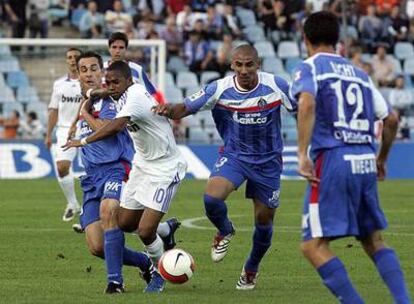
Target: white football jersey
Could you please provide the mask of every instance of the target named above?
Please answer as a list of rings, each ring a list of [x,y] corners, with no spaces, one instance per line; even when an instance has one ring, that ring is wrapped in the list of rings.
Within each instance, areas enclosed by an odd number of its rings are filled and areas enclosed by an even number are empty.
[[[134,159],[134,163],[139,163],[156,160],[167,159],[174,157],[179,157],[180,153],[176,144],[172,128],[168,119],[153,113],[151,108],[159,103],[145,90],[141,84],[133,84],[125,91],[118,101],[118,105],[120,109],[116,117],[131,117],[127,127],[134,144],[136,153]]]
[[[55,81],[53,86],[53,90],[50,103],[49,105],[49,109],[58,109],[58,116],[57,127],[70,127],[76,116],[78,112],[82,99],[80,83],[78,79],[71,79],[67,76],[63,76]]]

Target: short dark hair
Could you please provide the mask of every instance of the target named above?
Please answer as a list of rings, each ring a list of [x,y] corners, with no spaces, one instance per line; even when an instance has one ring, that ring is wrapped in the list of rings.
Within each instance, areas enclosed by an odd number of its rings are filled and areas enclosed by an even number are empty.
[[[316,46],[321,45],[326,45],[335,46],[339,39],[340,30],[339,23],[336,16],[329,12],[323,11],[311,14],[306,20],[304,26],[304,32],[307,38],[311,44]]]
[[[256,48],[251,45],[246,43],[238,46],[233,49],[231,55],[232,53],[232,58],[234,57],[236,53],[240,52],[249,53],[254,56],[255,59],[258,60],[259,60],[259,56]]]
[[[76,62],[79,69],[79,63],[81,59],[86,58],[96,58],[98,61],[100,68],[103,69],[103,60],[101,56],[97,53],[93,51],[87,51],[82,53],[80,53],[82,54],[78,57]]]
[[[78,49],[80,48],[73,47],[71,47],[67,49],[65,53],[65,54],[69,53],[67,52],[76,51],[80,53],[81,54],[82,54],[82,50]]]
[[[129,40],[127,35],[125,33],[121,32],[113,32],[108,40],[108,46],[110,47],[116,40],[120,40],[124,41],[126,49],[127,47],[128,49],[128,44]]]
[[[27,116],[33,120],[37,120],[38,116],[37,118],[37,113],[33,111],[31,111],[26,115],[29,115]]]
[[[126,79],[128,79],[132,77],[131,70],[129,66],[126,62],[122,61],[116,61],[112,63],[109,66],[106,71],[108,72],[110,71],[114,71],[118,72]]]

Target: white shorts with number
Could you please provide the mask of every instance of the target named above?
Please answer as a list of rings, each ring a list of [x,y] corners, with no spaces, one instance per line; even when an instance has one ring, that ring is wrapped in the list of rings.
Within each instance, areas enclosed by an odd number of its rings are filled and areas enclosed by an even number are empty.
[[[167,213],[171,202],[177,190],[179,185],[185,176],[187,167],[186,161],[180,157],[166,162],[156,162],[150,165],[146,164],[134,164],[130,173],[129,178],[121,198],[121,207],[132,210],[140,210],[147,208],[159,211],[163,213]]]
[[[69,128],[67,127],[58,127],[56,131],[56,134],[57,142],[54,149],[55,159],[56,163],[58,161],[64,161],[64,160],[72,162],[76,156],[77,148],[71,148],[66,151],[63,151],[61,147],[65,144],[66,144],[68,136]]]

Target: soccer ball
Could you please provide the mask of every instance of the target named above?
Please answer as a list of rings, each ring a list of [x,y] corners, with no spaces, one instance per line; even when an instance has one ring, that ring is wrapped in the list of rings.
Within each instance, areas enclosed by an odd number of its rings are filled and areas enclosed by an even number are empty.
[[[190,254],[185,251],[181,249],[172,249],[165,252],[161,257],[158,263],[158,268],[159,272],[164,279],[172,283],[177,284],[182,284],[188,281],[192,276],[195,269],[195,264],[193,258]]]

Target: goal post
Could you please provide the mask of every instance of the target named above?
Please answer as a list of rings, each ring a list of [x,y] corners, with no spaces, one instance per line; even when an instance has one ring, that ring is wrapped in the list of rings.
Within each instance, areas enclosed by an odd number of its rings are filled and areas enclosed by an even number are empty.
[[[166,58],[166,42],[163,40],[150,40],[130,39],[128,46],[128,50],[132,50],[134,48],[150,48],[150,57],[149,70],[151,79],[156,85],[158,89],[164,92],[165,86]],[[56,39],[50,38],[46,39],[6,38],[0,38],[0,46],[4,45],[26,47],[58,47],[62,48],[75,47],[84,47],[91,48],[95,47],[101,50],[107,51],[108,45],[108,39],[102,39]],[[22,52],[20,52],[20,56],[26,56],[31,54]],[[64,57],[62,53],[62,62]]]

